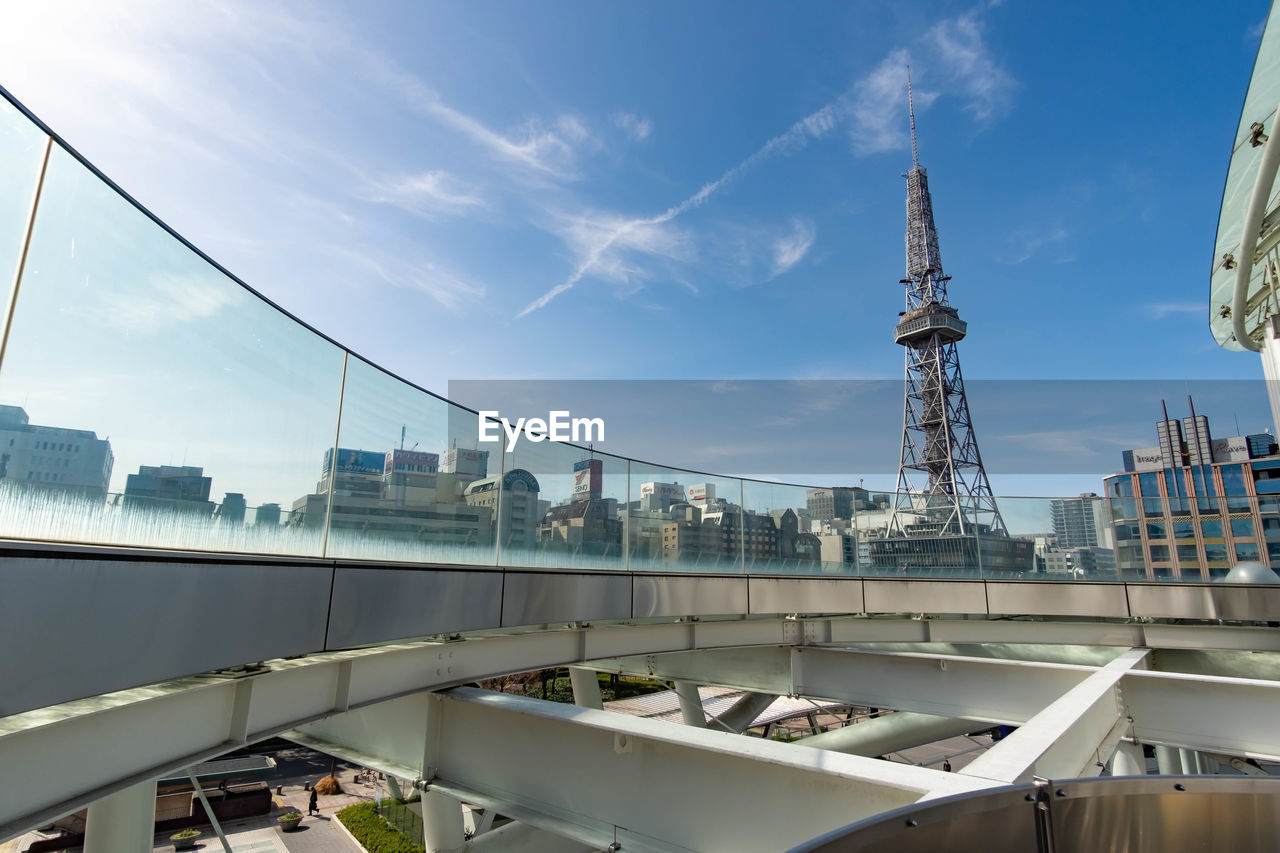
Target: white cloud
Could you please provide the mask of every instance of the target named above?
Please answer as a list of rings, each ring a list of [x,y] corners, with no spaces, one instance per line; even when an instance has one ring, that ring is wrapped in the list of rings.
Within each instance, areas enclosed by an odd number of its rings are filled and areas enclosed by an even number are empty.
[[[797,217],[793,219],[790,233],[778,237],[773,243],[773,275],[776,276],[786,272],[803,259],[815,242],[816,236],[816,227],[811,220]]]
[[[968,99],[966,106],[978,120],[986,119],[1008,107],[1017,84],[991,54],[982,38],[982,26],[978,16],[979,8],[959,17],[939,22],[930,30],[927,38],[936,50],[942,72],[950,77],[962,95]]]
[[[652,123],[650,119],[641,117],[633,113],[627,112],[616,112],[610,117],[614,124],[626,134],[632,141],[644,141],[652,134]]]
[[[1152,314],[1155,319],[1162,319],[1171,315],[1184,314],[1202,314],[1207,313],[1208,307],[1206,303],[1200,302],[1189,302],[1185,303],[1150,303],[1144,306],[1144,310]]]
[[[1044,247],[1063,242],[1070,236],[1070,232],[1061,225],[1056,227],[1032,229],[1028,228],[1020,229],[1009,236],[1008,240],[1012,248],[1010,256],[1006,259],[1001,259],[1003,263],[1014,264],[1020,264],[1032,258]]]
[[[342,249],[337,253],[392,286],[416,290],[426,294],[447,309],[455,309],[465,300],[477,300],[483,298],[486,287],[465,281],[434,263],[429,261],[405,260],[399,257],[352,249]]]
[[[789,154],[802,148],[811,140],[825,136],[836,126],[845,106],[841,98],[796,122],[785,132],[769,140],[758,150],[715,180],[703,185],[697,192],[658,215],[631,219],[617,219],[595,234],[595,239],[581,245],[580,259],[573,272],[563,281],[527,305],[516,317],[523,317],[544,307],[558,296],[574,287],[587,274],[609,269],[610,261],[616,257],[611,251],[617,243],[627,245],[639,233],[652,233],[653,226],[662,226],[684,213],[701,206],[720,189],[764,160],[776,154]]]
[[[402,69],[385,56],[370,50],[353,48],[363,67],[364,73],[377,83],[393,90],[414,109],[461,134],[501,160],[525,166],[545,176],[572,178],[573,163],[577,150],[585,144],[595,144],[582,121],[569,114],[548,122],[540,118],[527,119],[517,131],[508,135],[495,131],[474,117],[444,102],[438,93],[415,76]]]
[[[391,204],[413,213],[429,216],[447,212],[457,212],[485,207],[485,203],[473,188],[465,186],[445,170],[432,170],[416,174],[404,175],[371,184],[366,197],[369,201]]]
[[[144,286],[122,284],[93,290],[102,298],[80,304],[81,309],[100,324],[120,330],[121,334],[152,333],[215,316],[224,309],[243,304],[249,297],[248,292],[219,274],[199,275],[178,275],[167,273],[151,274]]]

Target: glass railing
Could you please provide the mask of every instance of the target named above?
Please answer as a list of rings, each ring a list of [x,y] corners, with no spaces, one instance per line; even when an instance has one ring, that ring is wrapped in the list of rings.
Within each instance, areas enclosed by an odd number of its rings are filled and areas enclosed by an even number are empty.
[[[1280,497],[1211,498],[1212,508],[1186,499],[999,498],[995,506],[957,516],[945,502],[844,486],[816,487],[706,474],[633,460],[562,442],[481,442],[479,416],[374,366],[273,305],[160,223],[11,101],[0,97],[0,273],[11,283],[0,338],[0,537],[28,541],[404,563],[645,571],[889,577],[1198,580],[1219,576],[1238,560],[1280,558]]]

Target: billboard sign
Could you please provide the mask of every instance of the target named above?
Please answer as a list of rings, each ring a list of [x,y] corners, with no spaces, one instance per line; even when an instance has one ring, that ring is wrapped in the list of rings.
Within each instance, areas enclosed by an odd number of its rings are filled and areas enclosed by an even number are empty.
[[[435,473],[438,469],[439,458],[438,454],[411,450],[394,450],[386,455],[384,473]]]
[[[573,496],[575,500],[599,496],[602,492],[602,459],[589,459],[575,463],[573,468],[574,476]]]
[[[679,483],[667,483],[649,482],[641,485],[640,493],[641,497],[652,495],[662,499],[667,499],[675,501],[683,500],[684,494],[684,489]]]
[[[387,455],[385,452],[376,452],[343,448],[338,448],[336,471],[342,473],[375,474],[379,475],[383,473]],[[328,474],[332,460],[332,449],[325,452],[324,473]]]

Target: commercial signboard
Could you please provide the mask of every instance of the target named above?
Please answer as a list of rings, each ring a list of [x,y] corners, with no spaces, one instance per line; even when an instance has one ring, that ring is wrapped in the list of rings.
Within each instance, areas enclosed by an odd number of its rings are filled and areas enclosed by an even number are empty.
[[[659,498],[677,501],[684,499],[684,489],[679,483],[667,483],[649,482],[641,485],[640,495],[643,497],[653,495]]]
[[[344,448],[338,448],[336,471],[342,473],[383,474],[387,453]],[[323,473],[327,474],[332,466],[333,450],[326,450],[325,455]]]
[[[574,475],[573,498],[577,500],[600,496],[602,492],[602,459],[589,459],[576,462],[573,467]]]
[[[439,454],[409,450],[394,450],[386,455],[384,473],[434,473],[438,471]]]

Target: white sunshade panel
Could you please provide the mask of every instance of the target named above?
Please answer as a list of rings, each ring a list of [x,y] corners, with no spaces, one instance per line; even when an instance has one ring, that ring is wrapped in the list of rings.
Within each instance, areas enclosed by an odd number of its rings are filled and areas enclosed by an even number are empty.
[[[1274,122],[1280,98],[1280,25],[1270,16],[1263,33],[1234,141],[1224,193],[1212,262],[1210,301],[1210,325],[1216,340],[1225,348],[1238,351],[1246,349],[1233,338],[1231,317],[1221,317],[1221,308],[1232,304],[1237,272],[1223,268],[1222,259],[1228,252],[1239,259],[1243,224],[1264,149],[1250,145],[1251,125],[1261,122],[1270,136],[1280,142]],[[1263,265],[1254,266],[1250,283],[1250,296],[1261,283]],[[1273,186],[1266,210],[1274,210],[1280,200],[1280,192]]]

